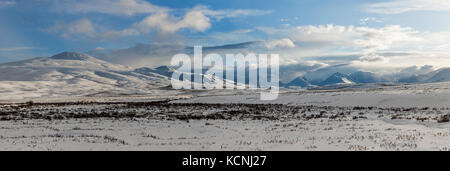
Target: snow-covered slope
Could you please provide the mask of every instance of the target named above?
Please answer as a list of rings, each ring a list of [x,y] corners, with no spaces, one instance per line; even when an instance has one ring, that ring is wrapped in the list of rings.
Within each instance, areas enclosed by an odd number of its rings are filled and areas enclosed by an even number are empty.
[[[280,84],[282,88],[283,87],[308,87],[312,85],[306,80],[307,79],[303,77],[299,77],[286,84]]]
[[[139,68],[134,70],[134,72],[139,73],[145,75],[147,75],[152,76],[156,74],[161,75],[166,77],[171,78],[173,73],[175,72],[175,69],[171,67],[167,66],[159,66],[161,67],[154,68],[154,69],[146,67]]]
[[[177,54],[188,54],[192,55],[194,52],[194,47],[187,46],[180,44],[159,44],[161,43],[145,44],[140,43],[132,47],[124,49],[112,50],[98,49],[87,52],[86,53],[94,57],[116,64],[124,64],[129,66],[138,67],[157,67],[161,65],[168,65],[172,57]],[[259,51],[267,50],[267,42],[263,41],[254,41],[252,42],[246,42],[234,44],[230,44],[219,46],[211,46],[203,47],[203,54],[207,54],[216,53],[224,55],[227,54],[234,54],[237,52],[245,54],[250,52],[255,53]]]
[[[450,81],[450,68],[446,68],[444,69],[438,70],[438,72],[432,76],[432,77],[425,81],[426,82],[430,83],[435,82],[446,82]]]
[[[319,84],[320,86],[331,85],[351,84],[355,84],[355,81],[349,76],[345,74],[339,73],[335,73],[329,77],[324,81]]]
[[[82,72],[89,71],[89,72],[96,71],[125,71],[129,69],[129,68],[120,65],[116,65],[103,61],[97,59],[83,54],[65,52],[48,58],[40,58],[42,57],[16,62],[10,63],[0,64],[0,73],[1,71],[0,80],[3,81],[46,81],[67,80],[79,76]]]
[[[83,54],[71,52],[65,52],[48,58],[40,57],[22,61],[2,64],[0,64],[0,100],[7,99],[20,99],[25,97],[82,96],[101,94],[125,95],[130,94],[147,94],[155,93],[155,90],[166,90],[170,83],[170,79],[175,70],[167,66],[163,66],[156,68],[141,68],[135,69],[120,65],[114,64]],[[286,84],[280,84],[280,86],[285,87],[293,86],[298,87],[323,86],[327,87],[340,86],[344,86],[369,83],[378,83],[384,80],[383,77],[379,77],[372,73],[362,72],[358,72],[348,75],[337,72],[333,74],[323,81],[318,83],[312,83],[304,77],[300,77]],[[443,82],[450,81],[450,69],[446,68],[431,72],[425,75],[418,75],[417,78],[412,78],[414,83],[422,83]],[[214,76],[203,75],[205,81],[214,82],[221,85],[226,82],[231,83],[235,81],[218,79]]]
[[[98,93],[133,94],[138,93],[144,93],[148,91],[169,85],[170,81],[167,77],[159,74],[146,75],[135,72],[130,68],[124,66],[112,64],[92,57],[87,55],[71,52],[66,52],[47,58],[36,58],[28,60],[10,63],[0,64],[0,87],[4,93],[15,93],[14,98],[18,98],[28,95],[34,97],[40,96],[79,95],[88,95]]]
[[[360,72],[355,72],[349,75],[355,82],[364,84],[371,83],[376,83],[387,82],[382,78],[373,73],[369,72],[358,71]]]

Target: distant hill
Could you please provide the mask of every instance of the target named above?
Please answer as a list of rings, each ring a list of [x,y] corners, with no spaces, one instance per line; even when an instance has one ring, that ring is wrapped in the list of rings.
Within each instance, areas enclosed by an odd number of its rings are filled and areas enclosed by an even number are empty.
[[[30,89],[29,96],[34,93],[48,96],[67,95],[87,95],[102,92],[111,92],[128,94],[145,93],[157,88],[166,86],[170,84],[170,80],[166,76],[158,74],[146,75],[136,72],[130,68],[120,65],[109,63],[84,54],[72,52],[64,52],[48,58],[39,57],[27,60],[10,63],[0,64],[0,83],[0,89],[6,90],[12,92],[22,92],[26,95],[26,91]]]
[[[319,86],[331,85],[344,84],[355,84],[355,81],[348,75],[344,74],[337,72],[339,73],[336,73],[327,78],[326,80],[320,83],[319,82]]]

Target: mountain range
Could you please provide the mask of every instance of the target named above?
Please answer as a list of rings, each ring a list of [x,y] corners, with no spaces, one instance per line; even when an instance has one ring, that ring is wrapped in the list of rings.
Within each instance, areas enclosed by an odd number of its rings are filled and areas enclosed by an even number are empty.
[[[88,96],[101,93],[114,94],[145,94],[152,93],[156,89],[169,85],[170,81],[167,76],[156,73],[149,72],[144,74],[137,72],[137,70],[125,66],[114,64],[83,54],[71,52],[65,52],[49,57],[40,57],[17,62],[0,64],[0,92],[3,96],[12,98],[31,97],[45,97],[70,96]]]
[[[26,97],[59,96],[93,95],[98,93],[129,94],[140,94],[157,93],[156,90],[166,88],[170,85],[170,79],[176,70],[168,66],[162,66],[154,68],[143,67],[139,68],[134,68],[112,63],[84,54],[72,52],[65,52],[49,57],[41,57],[15,62],[0,64],[0,93],[14,97],[28,96]],[[330,75],[325,79],[318,81],[310,81],[305,76],[298,77],[287,83],[280,82],[280,87],[300,87],[304,88],[337,85],[350,85],[363,84],[386,83],[424,83],[445,82],[450,81],[450,68],[444,68],[437,70],[422,74],[414,74],[394,80],[390,77],[382,76],[369,72],[358,71],[347,74],[336,72]],[[237,80],[216,80],[214,76],[203,75],[205,80],[214,81],[223,83],[223,81],[234,83]]]
[[[427,83],[446,82],[450,82],[450,68],[444,68],[425,74],[419,75],[415,75],[398,79],[393,81],[390,77],[379,76],[373,73],[369,72],[358,71],[350,74],[344,74],[337,72],[333,74],[326,79],[322,81],[314,83],[309,82],[305,77],[299,77],[288,83],[280,83],[284,87],[296,87],[294,86],[303,87],[319,86],[340,85],[365,84],[384,83],[404,84],[405,83],[411,84],[418,83]]]

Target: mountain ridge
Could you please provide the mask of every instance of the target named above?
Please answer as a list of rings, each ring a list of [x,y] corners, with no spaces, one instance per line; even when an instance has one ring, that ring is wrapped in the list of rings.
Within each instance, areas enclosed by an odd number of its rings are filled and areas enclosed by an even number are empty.
[[[56,81],[77,82],[76,79],[84,79],[94,82],[120,86],[126,84],[130,85],[135,84],[142,84],[167,86],[170,82],[171,75],[176,71],[173,67],[165,65],[153,68],[146,67],[136,68],[135,69],[117,64],[112,64],[108,62],[91,56],[86,54],[74,52],[63,52],[46,58],[40,57],[15,62],[0,64],[0,72],[5,73],[0,76],[0,81]],[[410,77],[401,78],[396,81],[388,81],[390,80],[370,72],[359,71],[347,74],[336,72],[325,79],[317,83],[312,83],[305,77],[298,77],[287,83],[280,82],[280,87],[303,87],[335,85],[367,84],[376,83],[424,83],[443,82],[450,81],[450,68],[443,68],[423,75],[414,75]]]

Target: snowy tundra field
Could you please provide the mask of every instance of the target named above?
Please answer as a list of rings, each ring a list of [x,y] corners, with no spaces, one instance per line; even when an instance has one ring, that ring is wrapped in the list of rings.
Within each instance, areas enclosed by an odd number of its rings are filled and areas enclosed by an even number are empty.
[[[94,96],[48,97],[25,98],[20,100],[6,96],[0,102],[0,150],[177,150],[218,150],[284,150],[288,151],[303,150],[311,151],[334,150],[446,150],[450,150],[450,83],[435,83],[430,84],[352,87],[342,87],[338,89],[298,90],[283,90],[277,101],[260,101],[258,92],[230,91],[194,91],[156,90],[144,95],[114,95],[103,93]]]

